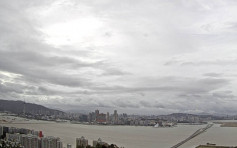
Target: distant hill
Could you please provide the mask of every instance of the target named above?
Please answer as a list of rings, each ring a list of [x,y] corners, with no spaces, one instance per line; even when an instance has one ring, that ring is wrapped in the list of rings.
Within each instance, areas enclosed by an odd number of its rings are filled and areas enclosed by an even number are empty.
[[[20,114],[24,112],[24,105],[25,107],[25,113],[28,114],[34,114],[51,115],[57,115],[64,114],[64,112],[58,110],[50,109],[41,105],[34,104],[30,103],[26,103],[22,101],[18,101],[4,100],[0,100],[0,111],[6,111],[17,114]]]
[[[173,117],[177,118],[184,117],[188,117],[192,116],[193,117],[206,118],[210,118],[214,120],[223,120],[224,119],[223,116],[212,115],[210,114],[205,113],[201,114],[195,114],[181,113],[171,113],[173,114],[164,115],[160,115],[160,117]]]

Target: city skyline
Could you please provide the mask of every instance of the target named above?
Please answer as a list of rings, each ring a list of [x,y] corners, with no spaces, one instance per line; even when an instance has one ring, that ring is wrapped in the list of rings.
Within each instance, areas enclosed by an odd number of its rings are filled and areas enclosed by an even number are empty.
[[[43,105],[52,108],[56,108],[64,110],[93,110],[98,109],[106,113],[115,110],[128,113],[156,114],[183,113],[195,113],[224,114],[235,115],[237,110],[236,74],[237,46],[236,40],[237,18],[237,2],[233,0],[228,1],[220,0],[203,1],[205,0],[152,1],[139,0],[121,1],[117,0],[113,1],[105,0],[101,1],[45,0],[26,1],[26,0],[0,1],[0,32],[0,99],[11,100],[20,100]]]

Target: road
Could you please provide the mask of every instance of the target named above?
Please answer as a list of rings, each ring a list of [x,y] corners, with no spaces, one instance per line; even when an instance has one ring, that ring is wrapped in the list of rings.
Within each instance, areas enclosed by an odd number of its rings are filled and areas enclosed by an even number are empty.
[[[173,146],[170,148],[177,148],[185,143],[195,137],[201,134],[207,130],[208,129],[212,127],[214,125],[212,124],[208,124],[206,127],[202,128],[199,129],[190,136],[184,140]]]

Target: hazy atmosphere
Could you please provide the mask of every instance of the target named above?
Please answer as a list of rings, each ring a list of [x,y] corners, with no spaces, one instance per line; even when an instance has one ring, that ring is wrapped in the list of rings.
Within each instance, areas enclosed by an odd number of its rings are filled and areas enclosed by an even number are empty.
[[[1,0],[0,6],[0,99],[11,100],[19,100],[44,105],[48,107],[66,110],[85,110],[90,111],[96,109],[104,111],[111,111],[116,109],[120,112],[140,114],[166,114],[175,112],[194,113],[227,114],[235,114],[237,110],[237,19],[237,1],[233,0],[180,0],[174,1],[152,0],[48,0],[36,0],[32,1],[22,0]]]

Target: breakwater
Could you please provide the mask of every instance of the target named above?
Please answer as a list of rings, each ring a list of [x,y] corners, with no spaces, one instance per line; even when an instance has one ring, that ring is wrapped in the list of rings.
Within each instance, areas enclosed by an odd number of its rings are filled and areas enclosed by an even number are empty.
[[[184,140],[173,146],[170,148],[177,148],[182,145],[188,141],[201,134],[207,130],[208,129],[212,127],[214,125],[212,124],[208,124],[206,127],[202,128],[201,128],[196,131],[190,136]]]

